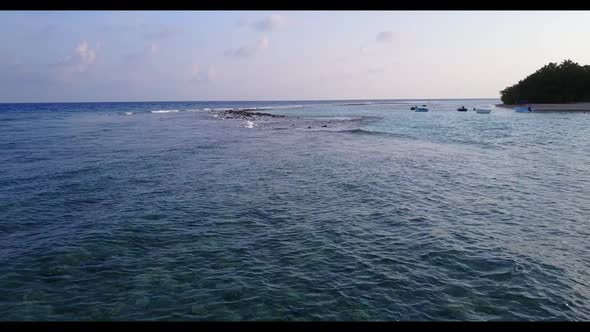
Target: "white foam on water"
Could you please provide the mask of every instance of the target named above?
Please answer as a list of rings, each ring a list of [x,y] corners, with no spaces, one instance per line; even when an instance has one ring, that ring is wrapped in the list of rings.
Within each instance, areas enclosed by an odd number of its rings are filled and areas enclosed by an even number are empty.
[[[179,110],[158,110],[154,111],[149,111],[152,113],[172,113],[179,112]]]
[[[301,108],[304,106],[302,105],[282,105],[280,106],[272,106],[256,107],[250,108],[248,109],[264,110],[283,109],[288,109]]]
[[[325,120],[344,121],[349,121],[358,120],[362,118],[360,117],[353,117],[335,116],[331,117],[325,116],[312,116],[308,117],[304,117],[305,119],[314,120]]]
[[[280,106],[267,106],[251,107],[247,107],[225,108],[212,108],[214,109],[207,108],[202,109],[208,111],[214,110],[212,111],[229,111],[236,110],[234,111],[249,110],[266,110],[281,109],[285,109],[302,108],[305,106],[301,105],[282,105]]]
[[[249,120],[246,123],[245,128],[253,128],[257,125],[255,123]]]
[[[125,115],[132,115],[135,113],[133,112],[124,112]]]

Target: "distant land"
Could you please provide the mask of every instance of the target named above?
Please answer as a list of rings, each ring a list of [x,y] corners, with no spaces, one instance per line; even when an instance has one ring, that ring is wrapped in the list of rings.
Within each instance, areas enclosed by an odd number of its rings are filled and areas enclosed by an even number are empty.
[[[590,66],[586,65],[582,66],[570,60],[565,60],[560,64],[554,63],[550,63],[541,68],[516,84],[506,88],[500,92],[503,104],[497,106],[510,107],[517,105],[528,105],[539,111],[590,111]]]

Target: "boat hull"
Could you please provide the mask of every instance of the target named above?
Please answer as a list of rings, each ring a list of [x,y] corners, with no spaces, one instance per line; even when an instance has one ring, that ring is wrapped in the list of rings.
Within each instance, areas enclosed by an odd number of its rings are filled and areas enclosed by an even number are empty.
[[[490,114],[491,112],[491,110],[483,109],[477,109],[476,112],[478,114]]]
[[[526,107],[517,107],[513,109],[517,112],[524,113],[528,113],[533,112],[533,110]]]

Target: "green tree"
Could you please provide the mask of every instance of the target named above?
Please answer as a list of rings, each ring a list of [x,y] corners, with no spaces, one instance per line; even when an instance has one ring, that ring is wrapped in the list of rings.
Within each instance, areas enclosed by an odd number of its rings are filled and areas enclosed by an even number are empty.
[[[590,65],[582,66],[568,59],[559,64],[555,63],[550,63],[546,65],[517,83],[500,91],[501,99],[504,104],[516,104],[525,102],[534,103],[555,103],[578,102],[590,102]]]

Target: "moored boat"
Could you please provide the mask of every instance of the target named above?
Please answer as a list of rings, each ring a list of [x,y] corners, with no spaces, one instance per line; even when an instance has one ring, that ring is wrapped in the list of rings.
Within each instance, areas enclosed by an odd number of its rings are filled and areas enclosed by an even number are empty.
[[[491,109],[483,108],[476,108],[476,113],[481,114],[487,114],[491,113]]]
[[[427,112],[430,110],[425,106],[427,105],[423,105],[420,107],[421,106],[416,106],[415,109],[416,112]]]
[[[468,111],[466,110],[468,109],[463,106],[461,106],[461,107],[457,109],[457,111],[464,112]]]
[[[517,112],[521,112],[525,113],[534,112],[534,109],[532,107],[528,106],[529,107],[516,107],[513,109]]]

